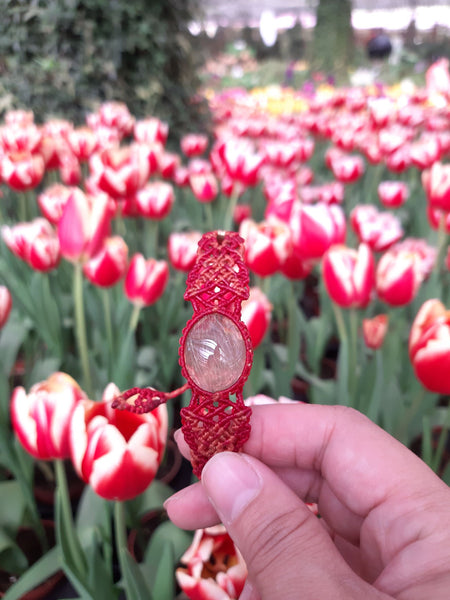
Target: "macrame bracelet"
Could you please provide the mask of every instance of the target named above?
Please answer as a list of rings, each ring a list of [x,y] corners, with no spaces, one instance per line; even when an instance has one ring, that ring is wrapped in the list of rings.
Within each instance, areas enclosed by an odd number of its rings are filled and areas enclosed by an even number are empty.
[[[192,393],[189,406],[181,410],[182,430],[191,451],[191,459],[194,472],[199,478],[204,465],[213,454],[226,450],[239,451],[249,436],[251,409],[244,404],[242,391],[251,369],[253,350],[247,327],[241,319],[241,302],[249,297],[249,275],[243,260],[243,240],[237,233],[216,231],[204,234],[199,242],[196,263],[188,275],[184,298],[192,303],[194,314],[184,328],[180,339],[179,358],[182,374],[188,382],[177,390],[167,393],[152,389],[133,388],[123,393],[113,401],[112,407],[139,413],[149,412],[161,404],[190,388]]]

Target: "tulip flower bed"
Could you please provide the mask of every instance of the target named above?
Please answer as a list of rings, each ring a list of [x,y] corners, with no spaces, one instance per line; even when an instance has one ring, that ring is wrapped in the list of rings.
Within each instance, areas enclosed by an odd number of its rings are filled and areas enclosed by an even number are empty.
[[[450,229],[450,78],[445,61],[431,66],[423,88],[407,86],[339,89],[324,85],[308,96],[290,89],[234,90],[208,95],[213,121],[212,136],[198,131],[169,143],[167,125],[154,116],[137,119],[120,103],[105,103],[81,125],[54,119],[37,125],[30,110],[7,112],[0,127],[1,216],[0,273],[0,452],[2,508],[0,568],[9,574],[5,599],[15,599],[60,569],[81,598],[171,599],[177,596],[193,598],[238,597],[245,578],[245,564],[222,527],[189,534],[175,528],[165,517],[163,502],[176,489],[190,482],[191,472],[178,456],[170,436],[180,424],[178,410],[189,403],[189,395],[142,415],[113,410],[111,402],[121,391],[136,386],[171,390],[183,385],[178,362],[179,335],[193,312],[183,299],[187,274],[195,262],[198,241],[204,232],[217,229],[239,231],[245,243],[245,261],[251,277],[250,297],[241,308],[254,348],[253,367],[243,392],[247,403],[297,401],[345,405],[358,409],[410,447],[447,481],[446,445],[450,423],[450,257],[447,238]],[[53,488],[56,546],[48,546],[33,483],[44,477]],[[30,525],[40,538],[42,557],[32,566],[16,542],[18,530]],[[157,514],[148,542],[137,553],[126,538],[132,529],[141,540],[146,514]],[[84,486],[80,497],[70,496],[70,476],[72,469]]]

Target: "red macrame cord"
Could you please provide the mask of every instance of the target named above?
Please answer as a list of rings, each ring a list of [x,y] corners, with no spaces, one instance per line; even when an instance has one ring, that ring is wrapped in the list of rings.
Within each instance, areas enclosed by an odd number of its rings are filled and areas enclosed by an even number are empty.
[[[243,240],[236,232],[207,232],[199,242],[196,263],[188,275],[184,298],[192,303],[194,314],[184,328],[180,339],[179,358],[182,374],[188,382],[177,390],[167,393],[152,389],[133,388],[123,393],[113,401],[112,407],[138,413],[149,412],[161,404],[190,388],[192,392],[189,406],[181,410],[182,430],[191,451],[191,459],[194,472],[199,478],[204,465],[215,453],[226,450],[239,451],[249,436],[251,409],[244,404],[242,390],[252,366],[253,349],[247,328],[241,319],[241,302],[249,297],[249,275],[243,259]],[[189,335],[206,315],[215,315],[236,333],[236,328],[243,339],[245,354],[240,373],[236,372],[234,382],[224,389],[208,391],[201,386],[192,372],[192,367],[188,364],[190,356],[186,343]]]

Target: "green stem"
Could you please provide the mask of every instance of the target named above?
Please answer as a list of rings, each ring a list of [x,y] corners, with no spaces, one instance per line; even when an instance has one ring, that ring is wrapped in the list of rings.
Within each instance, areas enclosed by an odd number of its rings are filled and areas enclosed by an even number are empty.
[[[130,318],[129,327],[129,333],[134,333],[137,327],[139,320],[141,310],[141,306],[137,304],[133,306],[133,310]]]
[[[214,229],[214,224],[212,207],[212,203],[208,202],[203,204],[204,208],[205,220],[207,224],[208,231],[213,231]]]
[[[122,576],[125,572],[126,566],[124,563],[124,552],[127,548],[127,533],[126,528],[125,507],[123,501],[115,501],[114,506],[114,519],[115,541],[117,555],[119,560],[119,564]]]
[[[233,189],[229,201],[224,221],[224,228],[226,231],[231,230],[233,222],[233,217],[235,208],[241,191],[241,187],[239,182],[234,182]]]
[[[356,388],[355,390],[356,382],[357,353],[358,337],[358,315],[356,309],[352,308],[350,310],[350,333],[349,356],[349,391],[350,397],[354,399]]]
[[[93,396],[93,390],[89,359],[87,336],[83,297],[83,276],[81,263],[75,263],[74,270],[73,292],[74,296],[75,318],[75,330],[79,354],[81,361],[85,389],[91,399]]]
[[[337,327],[339,337],[341,341],[348,342],[348,337],[346,328],[343,316],[343,312],[339,306],[333,302],[332,305]]]
[[[111,314],[110,291],[105,288],[101,290],[102,297],[103,309],[105,321],[105,325],[108,348],[108,365],[109,377],[113,376],[112,375],[111,370],[111,360],[114,355],[114,344],[113,331],[111,318]]]
[[[441,272],[447,244],[446,221],[446,213],[443,213],[441,217],[439,222],[438,233],[438,244],[436,260],[434,267],[434,271],[439,275]]]
[[[426,392],[425,388],[421,386],[419,390],[413,399],[406,413],[404,414],[399,431],[396,437],[403,443],[407,446],[409,442],[408,437],[408,430],[419,408],[423,401]]]
[[[27,202],[28,200],[26,192],[22,192],[18,194],[19,199],[18,208],[18,218],[20,222],[26,222],[28,213],[27,206]]]
[[[153,219],[145,219],[145,241],[146,257],[158,258],[158,244],[159,224],[157,220]]]
[[[80,553],[80,547],[78,542],[75,538],[76,532],[73,521],[71,501],[69,493],[66,473],[63,460],[54,460],[57,488],[58,489],[61,501],[62,521],[67,527],[65,534],[69,548],[70,555],[73,562],[78,573],[81,574],[85,571],[85,565],[83,556]]]
[[[440,433],[436,451],[432,459],[431,468],[437,473],[439,471],[446,442],[448,435],[450,424],[450,405],[447,407],[445,419]]]

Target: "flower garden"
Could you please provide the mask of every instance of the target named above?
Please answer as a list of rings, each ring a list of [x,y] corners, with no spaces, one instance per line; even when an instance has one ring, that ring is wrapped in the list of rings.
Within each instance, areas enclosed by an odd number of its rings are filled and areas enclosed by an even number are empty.
[[[6,111],[0,128],[1,218],[0,265],[0,453],[2,512],[0,528],[0,591],[7,600],[19,599],[38,585],[70,585],[80,598],[169,600],[187,598],[238,598],[246,576],[245,563],[222,526],[192,533],[177,529],[167,518],[162,504],[174,491],[190,483],[193,473],[173,442],[173,432],[180,426],[179,409],[188,405],[190,391],[144,415],[114,410],[111,402],[125,389],[150,387],[170,391],[183,385],[178,353],[181,331],[193,312],[183,297],[202,233],[215,230],[238,231],[245,243],[244,259],[250,274],[250,297],[243,303],[242,318],[248,327],[254,351],[253,366],[244,389],[245,403],[305,402],[355,407],[422,457],[447,483],[450,479],[447,459],[450,421],[450,163],[450,76],[446,59],[431,65],[422,86],[406,84],[340,88],[323,83],[306,92],[278,86],[249,90],[204,91],[212,117],[212,131],[194,131],[180,137],[177,150],[168,147],[168,125],[155,115],[137,119],[122,102],[105,102],[81,124],[54,118],[38,124],[31,109]],[[33,531],[39,557],[31,559],[20,540],[27,530]]]

